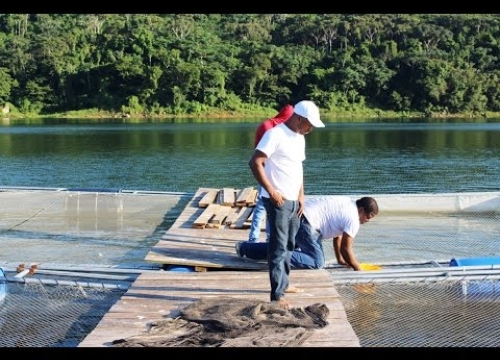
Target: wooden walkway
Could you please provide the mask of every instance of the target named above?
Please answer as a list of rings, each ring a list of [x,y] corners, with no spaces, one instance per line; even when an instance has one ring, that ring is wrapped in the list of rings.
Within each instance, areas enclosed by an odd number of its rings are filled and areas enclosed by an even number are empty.
[[[153,263],[190,266],[205,268],[216,268],[254,270],[267,270],[267,263],[263,261],[256,261],[238,257],[235,252],[235,242],[248,240],[249,229],[244,228],[233,228],[229,225],[222,224],[218,227],[195,227],[194,223],[208,210],[212,216],[216,215],[217,209],[199,205],[206,195],[218,189],[200,188],[171,227],[146,256],[146,260]],[[247,212],[245,207],[235,206],[231,209]],[[206,216],[208,222],[210,216]],[[266,234],[262,232],[262,237]]]
[[[151,262],[163,264],[188,266],[196,268],[195,272],[162,271],[143,273],[137,278],[129,289],[102,319],[93,331],[80,343],[78,347],[111,347],[112,341],[146,333],[149,323],[169,317],[175,317],[180,309],[202,298],[222,296],[269,301],[270,286],[266,263],[240,258],[235,254],[234,246],[236,241],[247,241],[248,229],[231,228],[230,224],[216,227],[194,227],[194,221],[200,218],[208,206],[199,207],[199,203],[207,193],[215,189],[199,189],[177,220],[165,234],[160,242],[152,249],[145,259]],[[326,270],[292,270],[290,278],[292,284],[303,289],[303,293],[285,295],[292,307],[303,307],[316,303],[324,303],[330,311],[327,326],[314,332],[304,343],[302,347],[360,347],[359,341],[347,318],[341,299],[332,282],[331,274]]]

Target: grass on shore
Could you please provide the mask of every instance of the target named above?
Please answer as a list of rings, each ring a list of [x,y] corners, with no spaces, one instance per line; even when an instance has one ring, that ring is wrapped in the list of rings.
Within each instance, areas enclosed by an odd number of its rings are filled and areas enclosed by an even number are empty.
[[[106,111],[94,109],[81,110],[50,114],[24,114],[14,110],[8,114],[4,115],[4,118],[17,119],[57,118],[72,119],[117,119],[122,118],[139,119],[243,119],[253,121],[261,121],[276,114],[276,110],[272,109],[257,108],[255,109],[244,109],[237,111],[222,111],[219,109],[215,109],[197,114],[176,114],[160,113],[156,114],[142,113],[129,113]],[[426,114],[418,112],[408,112],[386,111],[375,109],[364,109],[352,111],[341,110],[329,111],[321,111],[321,115],[323,119],[342,121],[350,121],[358,119],[414,119],[423,118],[448,119],[477,119],[500,118],[500,113],[488,112],[481,113],[473,112],[456,114],[442,113],[434,113]]]

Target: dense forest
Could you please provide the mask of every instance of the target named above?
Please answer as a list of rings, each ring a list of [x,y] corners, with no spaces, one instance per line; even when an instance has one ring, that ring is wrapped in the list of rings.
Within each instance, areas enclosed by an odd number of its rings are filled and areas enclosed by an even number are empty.
[[[274,108],[303,99],[312,99],[329,114],[395,112],[402,116],[417,113],[423,116],[461,114],[483,116],[500,111],[500,15],[486,14],[160,14],[0,14],[0,105],[12,114],[37,115],[82,111],[103,111],[139,116],[192,115],[238,112]]]

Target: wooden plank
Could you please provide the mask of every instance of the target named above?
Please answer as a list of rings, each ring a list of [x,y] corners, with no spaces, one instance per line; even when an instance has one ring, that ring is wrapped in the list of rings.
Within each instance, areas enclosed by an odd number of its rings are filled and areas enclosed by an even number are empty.
[[[234,240],[231,245],[224,248],[216,249],[210,244],[205,244],[204,250],[200,250],[200,248],[195,246],[187,247],[180,244],[174,247],[170,246],[162,247],[156,246],[147,254],[146,261],[154,263],[162,264],[190,266],[199,266],[214,269],[229,269],[256,270],[267,269],[268,265],[264,259],[259,261],[246,258],[240,258],[235,251]],[[203,231],[220,231],[214,229],[206,230]],[[247,237],[241,241],[247,240]]]
[[[243,228],[244,224],[247,220],[251,213],[253,209],[252,207],[247,207],[245,210],[240,212],[240,216],[238,218],[235,222],[231,224],[230,228],[234,229],[235,228]]]
[[[226,218],[225,225],[231,225],[239,217],[240,211],[245,207],[232,207]]]
[[[218,224],[222,224],[226,223],[224,221],[232,209],[232,207],[227,205],[220,205],[219,209],[217,211],[214,215],[209,221],[209,223]]]
[[[246,200],[247,207],[248,206],[255,206],[255,205],[257,201],[258,190],[254,189],[249,194]]]
[[[208,222],[205,226],[204,228],[207,229],[222,229],[224,226],[224,224],[214,223]]]
[[[198,228],[204,228],[211,218],[216,214],[219,209],[221,205],[219,204],[209,204],[203,212],[193,223],[193,227]]]
[[[238,206],[247,206],[247,197],[248,199],[251,193],[254,189],[253,187],[247,187],[240,191],[236,199],[235,205]]]
[[[221,197],[221,204],[223,205],[230,206],[234,206],[235,204],[235,194],[236,190],[233,188],[223,188],[221,192],[222,196]]]
[[[219,191],[218,189],[209,189],[199,202],[198,205],[198,207],[205,208],[209,205],[216,202]]]

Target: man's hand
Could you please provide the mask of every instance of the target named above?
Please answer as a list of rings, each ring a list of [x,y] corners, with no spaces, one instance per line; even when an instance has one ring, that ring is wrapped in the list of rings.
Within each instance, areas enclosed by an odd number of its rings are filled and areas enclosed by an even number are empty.
[[[284,204],[284,200],[285,200],[282,195],[282,194],[276,191],[272,191],[274,192],[270,193],[270,198],[273,203],[278,206],[282,206]]]
[[[303,214],[305,205],[305,199],[303,195],[300,195],[298,199],[298,205],[299,205],[297,213],[298,213],[298,217],[301,218]]]

